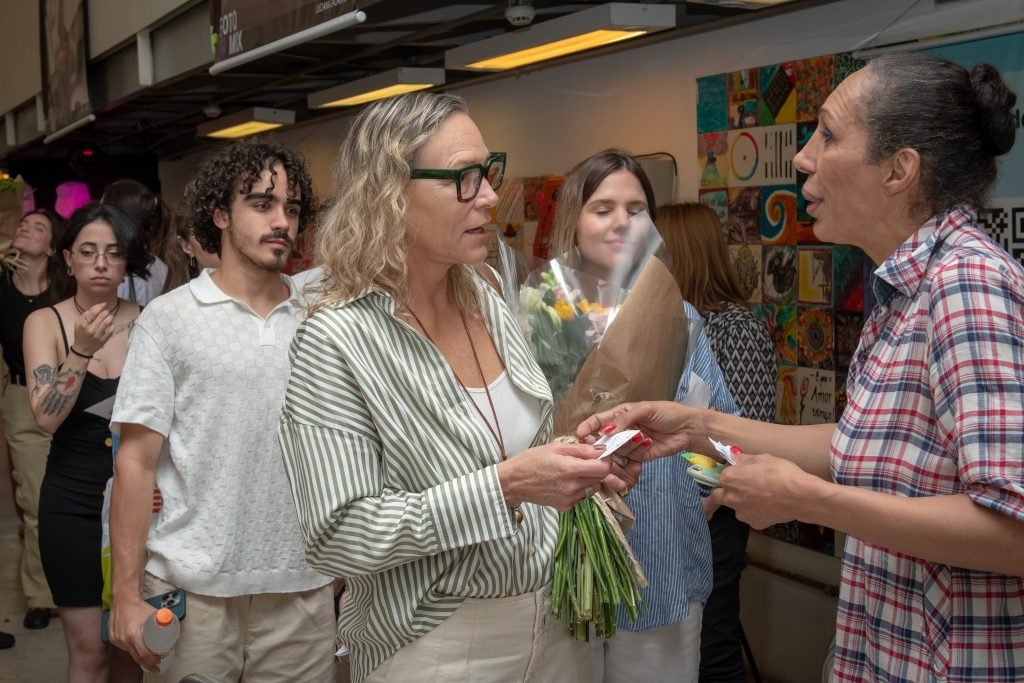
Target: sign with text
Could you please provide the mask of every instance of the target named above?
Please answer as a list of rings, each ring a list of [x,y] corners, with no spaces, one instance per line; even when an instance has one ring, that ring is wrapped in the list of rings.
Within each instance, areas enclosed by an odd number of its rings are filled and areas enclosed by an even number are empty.
[[[357,9],[355,0],[211,0],[211,32],[213,36],[214,61],[219,62],[349,13]],[[364,1],[362,5],[372,4]]]

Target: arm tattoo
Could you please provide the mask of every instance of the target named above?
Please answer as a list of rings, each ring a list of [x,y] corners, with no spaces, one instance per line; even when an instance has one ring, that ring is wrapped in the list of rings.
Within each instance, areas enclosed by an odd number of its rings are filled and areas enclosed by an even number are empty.
[[[40,405],[45,416],[61,415],[76,398],[82,381],[85,376],[85,371],[65,370],[55,374],[53,366],[43,365],[33,369],[33,377],[36,381],[36,385],[33,390],[33,397],[42,392],[46,391]]]

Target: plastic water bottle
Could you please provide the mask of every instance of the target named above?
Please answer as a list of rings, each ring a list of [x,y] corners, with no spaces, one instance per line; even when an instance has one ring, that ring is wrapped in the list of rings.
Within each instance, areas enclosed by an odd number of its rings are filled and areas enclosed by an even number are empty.
[[[144,643],[149,650],[161,657],[159,669],[162,674],[173,658],[173,649],[180,635],[180,623],[177,617],[168,608],[160,608],[144,623],[143,634]]]

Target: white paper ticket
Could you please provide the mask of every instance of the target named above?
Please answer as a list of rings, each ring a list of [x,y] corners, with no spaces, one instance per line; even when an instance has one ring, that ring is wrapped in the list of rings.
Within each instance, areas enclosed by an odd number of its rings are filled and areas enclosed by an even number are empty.
[[[635,435],[639,433],[639,430],[627,430],[608,436],[603,436],[596,441],[593,445],[604,445],[605,449],[599,459],[605,458],[611,455],[617,450],[630,441]]]

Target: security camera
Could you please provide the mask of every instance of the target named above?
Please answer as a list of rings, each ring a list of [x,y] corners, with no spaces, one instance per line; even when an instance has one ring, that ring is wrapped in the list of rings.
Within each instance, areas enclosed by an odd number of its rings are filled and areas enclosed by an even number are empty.
[[[509,4],[505,12],[505,17],[510,24],[516,27],[528,26],[533,20],[535,16],[535,10],[528,0],[509,0]]]

